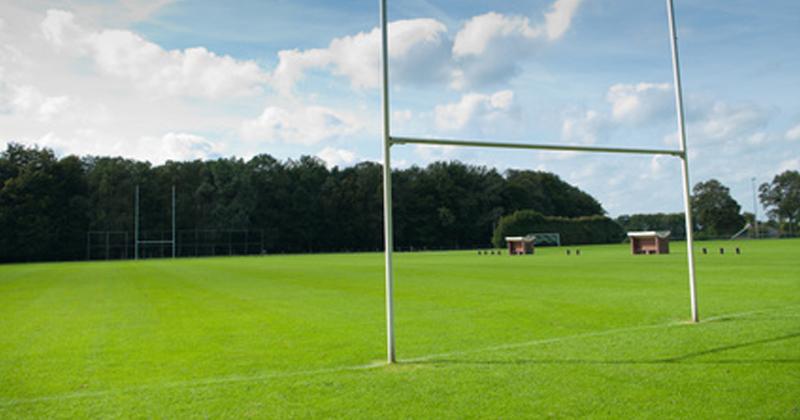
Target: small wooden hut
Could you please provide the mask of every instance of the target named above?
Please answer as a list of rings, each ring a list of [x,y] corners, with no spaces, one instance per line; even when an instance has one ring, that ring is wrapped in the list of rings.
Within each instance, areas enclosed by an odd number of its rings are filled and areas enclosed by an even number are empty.
[[[509,255],[519,255],[534,254],[534,246],[535,236],[531,235],[514,237],[505,237],[506,243],[507,241]]]
[[[628,236],[631,242],[631,250],[633,255],[644,254],[669,254],[669,241],[670,231],[642,231],[640,232],[629,232]]]

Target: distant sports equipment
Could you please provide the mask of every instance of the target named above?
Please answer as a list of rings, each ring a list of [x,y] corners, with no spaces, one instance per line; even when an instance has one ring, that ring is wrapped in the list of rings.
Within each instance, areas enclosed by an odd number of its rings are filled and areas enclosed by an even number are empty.
[[[134,258],[138,260],[140,256],[141,247],[150,247],[154,246],[160,250],[163,255],[163,247],[167,245],[171,246],[171,254],[172,258],[176,258],[176,216],[175,185],[172,186],[171,195],[172,204],[171,219],[172,228],[171,235],[168,239],[161,237],[154,239],[150,238],[145,240],[141,239],[140,224],[140,213],[139,209],[140,199],[140,188],[138,184],[135,189],[135,207],[134,211],[135,215],[134,230]]]
[[[533,233],[532,235],[535,237],[534,244],[536,246],[561,246],[560,237],[560,233]]]

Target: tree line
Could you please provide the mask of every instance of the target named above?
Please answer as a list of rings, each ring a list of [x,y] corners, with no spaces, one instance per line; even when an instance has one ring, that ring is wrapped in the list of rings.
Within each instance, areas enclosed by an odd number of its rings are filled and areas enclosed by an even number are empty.
[[[126,231],[133,240],[135,187],[140,187],[140,222],[142,231],[169,231],[171,227],[171,188],[176,187],[176,229],[237,229],[263,232],[261,245],[266,253],[369,251],[383,249],[382,194],[382,169],[379,163],[366,162],[345,168],[328,168],[321,160],[308,156],[282,161],[264,153],[247,160],[235,158],[167,163],[160,165],[117,157],[56,157],[52,150],[11,143],[0,155],[0,261],[76,260],[86,258],[87,231]],[[547,172],[510,170],[501,174],[494,169],[455,162],[437,162],[424,167],[412,167],[393,171],[395,243],[398,249],[453,249],[491,246],[492,231],[501,216],[528,208],[549,216],[575,217],[605,214],[598,200]]]
[[[787,170],[774,177],[772,181],[760,184],[758,197],[761,204],[767,211],[768,221],[757,221],[753,213],[742,211],[741,207],[731,195],[729,188],[715,179],[697,183],[693,188],[691,198],[694,227],[697,239],[723,238],[731,236],[748,224],[752,227],[749,232],[753,237],[755,225],[759,226],[765,236],[796,236],[800,219],[800,171]],[[684,213],[658,213],[654,214],[643,214],[623,215],[616,218],[616,222],[626,231],[649,230],[670,230],[674,238],[684,239],[686,235]]]
[[[134,190],[140,187],[140,220],[142,232],[171,230],[171,188],[175,185],[177,230],[209,229],[258,231],[260,235],[259,252],[276,253],[371,251],[383,249],[382,208],[382,169],[379,163],[365,162],[346,168],[328,168],[321,160],[309,156],[281,161],[265,153],[249,159],[229,158],[180,162],[169,161],[160,165],[117,157],[78,156],[57,157],[52,150],[10,143],[0,154],[0,262],[86,259],[87,231],[123,231],[132,241],[134,222]],[[579,218],[602,224],[609,238],[618,236],[605,219],[601,204],[591,196],[548,172],[511,170],[501,173],[494,169],[453,161],[393,170],[395,244],[399,250],[492,247],[492,236],[501,218],[522,210],[534,211],[552,221]],[[694,185],[692,199],[698,238],[727,236],[741,229],[748,219],[724,185],[714,179]],[[760,187],[760,201],[768,209],[769,225],[784,233],[795,234],[800,216],[800,172],[786,171]],[[624,230],[671,230],[676,238],[686,237],[682,213],[665,214],[623,215],[614,220]]]

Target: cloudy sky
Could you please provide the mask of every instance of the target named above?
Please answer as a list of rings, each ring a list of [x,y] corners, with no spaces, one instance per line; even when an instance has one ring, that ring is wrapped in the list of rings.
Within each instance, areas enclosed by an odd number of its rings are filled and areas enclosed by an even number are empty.
[[[4,0],[0,5],[0,146],[10,141],[50,147],[60,154],[118,155],[155,162],[265,153],[281,158],[316,155],[331,165],[348,166],[363,160],[380,160],[378,1],[264,0],[222,2],[214,0],[61,0]],[[662,0],[540,0],[516,1],[433,0],[389,0],[393,134],[506,141],[667,148],[677,147],[666,8]],[[762,183],[784,169],[800,169],[800,1],[675,0],[686,102],[692,183],[714,177],[728,185],[745,210],[752,211],[751,177]],[[453,159],[496,167],[549,170],[596,196],[611,214],[681,210],[680,175],[677,158],[399,146],[393,150],[397,166],[424,165],[434,160]]]

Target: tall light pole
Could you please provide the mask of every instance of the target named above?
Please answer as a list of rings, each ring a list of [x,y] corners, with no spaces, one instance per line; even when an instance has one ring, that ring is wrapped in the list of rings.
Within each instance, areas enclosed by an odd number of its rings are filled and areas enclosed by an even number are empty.
[[[760,235],[759,234],[759,226],[757,218],[758,214],[757,208],[756,189],[756,177],[751,178],[753,197],[753,210],[754,218],[755,238],[758,239]]]

